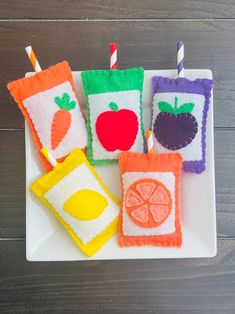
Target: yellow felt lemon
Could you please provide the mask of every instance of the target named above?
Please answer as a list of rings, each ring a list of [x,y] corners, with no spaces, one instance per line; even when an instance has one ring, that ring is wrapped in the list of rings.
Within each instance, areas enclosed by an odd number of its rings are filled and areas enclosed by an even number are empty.
[[[107,207],[108,203],[106,198],[99,193],[93,190],[85,189],[77,192],[72,195],[64,204],[64,205],[63,209],[68,213],[75,218],[82,220],[89,220],[94,219],[102,214],[105,208]]]

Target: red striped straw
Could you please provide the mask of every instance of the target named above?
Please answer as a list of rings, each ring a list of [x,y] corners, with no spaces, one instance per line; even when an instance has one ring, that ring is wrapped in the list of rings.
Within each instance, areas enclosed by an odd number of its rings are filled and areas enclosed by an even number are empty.
[[[153,138],[153,134],[151,130],[147,130],[146,134],[147,144],[148,153],[150,154],[154,154],[154,149]]]
[[[117,50],[118,46],[117,43],[110,43],[110,69],[117,69]]]
[[[31,46],[27,46],[25,49],[27,53],[31,63],[35,71],[36,72],[38,72],[42,71],[42,70],[39,63]]]

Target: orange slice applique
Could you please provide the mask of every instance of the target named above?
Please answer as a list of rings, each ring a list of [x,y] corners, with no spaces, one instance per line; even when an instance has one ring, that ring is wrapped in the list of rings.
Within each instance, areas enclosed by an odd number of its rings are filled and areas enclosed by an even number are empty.
[[[159,186],[154,192],[149,200],[150,203],[157,204],[169,204],[169,197],[165,187]]]
[[[150,182],[149,183],[147,182],[142,182],[144,183],[139,183],[136,187],[137,191],[140,193],[141,197],[145,200],[149,199],[149,198],[152,194],[156,187],[154,183]]]
[[[172,203],[170,191],[160,181],[153,179],[145,178],[147,179],[142,179],[135,182],[130,186],[127,192],[125,200],[126,209],[127,213],[132,221],[136,224],[142,227],[147,228],[152,228],[156,227],[160,225],[166,220],[170,213],[172,208]]]
[[[135,191],[129,189],[127,193],[126,200],[126,205],[129,207],[141,205],[144,203],[140,196],[134,192]]]
[[[150,205],[149,208],[155,222],[161,224],[165,221],[166,217],[168,217],[169,213],[169,211],[168,206],[164,205]]]
[[[136,220],[142,223],[144,223],[148,221],[148,206],[145,204],[140,207],[136,209],[131,212],[131,216]]]

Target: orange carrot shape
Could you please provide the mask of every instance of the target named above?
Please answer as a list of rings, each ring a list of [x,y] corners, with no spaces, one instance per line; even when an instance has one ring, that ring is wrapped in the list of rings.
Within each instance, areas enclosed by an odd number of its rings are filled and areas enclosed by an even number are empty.
[[[51,126],[51,149],[54,150],[57,148],[67,133],[70,127],[72,118],[70,112],[68,112],[76,107],[76,103],[74,100],[70,101],[70,97],[68,93],[64,93],[61,98],[57,96],[54,99],[55,102],[60,109],[54,115]]]

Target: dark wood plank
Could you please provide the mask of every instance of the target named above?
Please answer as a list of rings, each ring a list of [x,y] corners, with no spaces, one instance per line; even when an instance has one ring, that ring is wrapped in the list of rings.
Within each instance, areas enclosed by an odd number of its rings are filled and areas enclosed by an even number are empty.
[[[47,18],[60,19],[112,19],[129,18],[134,19],[138,18],[147,19],[155,18],[159,19],[166,18],[233,18],[235,15],[235,8],[232,0],[226,0],[222,1],[214,0],[201,0],[193,1],[183,0],[179,1],[171,0],[160,0],[156,1],[152,0],[139,1],[133,0],[121,0],[117,1],[111,0],[95,0],[97,1],[88,0],[84,1],[80,0],[73,0],[69,1],[63,0],[53,0],[44,2],[43,6],[39,0],[26,0],[22,1],[10,0],[2,0],[0,6],[0,18],[30,18],[49,19]]]
[[[233,103],[235,99],[235,62],[234,58],[235,44],[235,21],[221,21],[174,21],[152,22],[41,22],[0,22],[0,36],[1,40],[0,55],[1,62],[0,67],[0,103],[1,107],[0,128],[23,128],[23,120],[20,113],[17,109],[6,88],[6,84],[10,81],[23,76],[25,72],[32,70],[23,48],[30,43],[35,49],[41,64],[44,68],[66,58],[69,61],[73,70],[99,68],[109,68],[109,50],[108,46],[110,41],[116,41],[120,44],[119,55],[119,68],[143,66],[147,69],[162,69],[175,67],[175,50],[176,41],[181,37],[185,42],[186,48],[185,64],[187,68],[209,68],[213,70],[216,83],[215,88],[215,126],[220,127],[231,127],[235,125],[235,107]]]
[[[0,141],[1,145],[0,164],[1,173],[0,180],[0,237],[8,238],[9,237],[25,237],[25,168],[24,137],[24,133],[21,129],[20,131],[0,131]]]
[[[7,313],[102,313],[169,313],[184,314],[189,313],[218,314],[235,312],[235,292],[234,288],[235,276],[234,272],[235,266],[235,240],[218,240],[218,256],[212,259],[189,259],[157,260],[103,261],[50,263],[26,262],[25,257],[25,245],[23,241],[0,241],[0,313]]]
[[[18,131],[0,131],[1,152],[0,157],[0,165],[4,165],[1,170],[0,189],[0,237],[25,237],[25,173],[24,133],[22,129]],[[217,229],[219,237],[230,238],[235,238],[235,147],[235,130],[215,130],[215,149],[216,171],[217,212]]]

